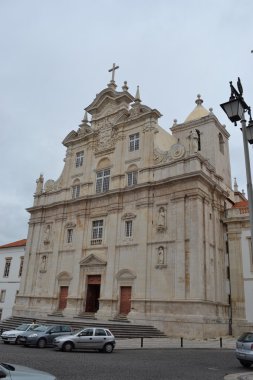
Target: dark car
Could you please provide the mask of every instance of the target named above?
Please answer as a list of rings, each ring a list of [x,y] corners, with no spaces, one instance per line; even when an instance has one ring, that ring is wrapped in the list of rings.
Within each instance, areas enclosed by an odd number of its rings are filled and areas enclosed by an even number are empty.
[[[110,353],[113,352],[116,343],[115,338],[108,328],[96,327],[94,328],[86,328],[76,332],[74,334],[67,336],[60,336],[54,340],[53,345],[57,348],[63,351],[67,351],[68,352],[74,349],[80,349],[97,350],[100,352]]]
[[[73,332],[71,327],[67,325],[40,325],[31,332],[30,331],[26,332],[23,333],[19,335],[19,343],[23,344],[25,346],[36,346],[40,348],[44,348],[45,347],[53,344],[53,341],[56,337],[66,335],[72,334],[72,332]]]
[[[236,357],[239,361],[244,367],[249,368],[253,363],[253,332],[244,332],[238,339],[236,343]]]

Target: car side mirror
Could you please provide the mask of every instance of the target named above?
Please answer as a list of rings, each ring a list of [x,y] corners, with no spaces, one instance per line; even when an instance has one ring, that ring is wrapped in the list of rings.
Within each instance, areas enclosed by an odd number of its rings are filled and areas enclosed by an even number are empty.
[[[1,370],[0,371],[0,378],[3,379],[1,378],[6,378],[7,376],[5,372]]]

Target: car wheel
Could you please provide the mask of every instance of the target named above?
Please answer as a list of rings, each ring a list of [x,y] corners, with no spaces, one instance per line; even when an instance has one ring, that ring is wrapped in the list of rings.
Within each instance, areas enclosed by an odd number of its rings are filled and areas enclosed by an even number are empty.
[[[44,339],[39,339],[37,343],[37,347],[40,348],[45,348],[46,344],[46,340]]]
[[[105,345],[103,349],[104,352],[107,353],[111,353],[112,352],[114,347],[113,346],[111,343],[109,343]]]
[[[4,344],[9,344],[9,342],[5,341],[4,340]]]
[[[71,352],[74,347],[72,342],[68,342],[64,343],[64,344],[62,348],[63,351],[67,352]]]
[[[20,337],[18,336],[15,341],[15,344],[20,344],[20,340],[19,342]]]
[[[245,366],[243,367],[247,368],[251,367],[252,363],[252,362],[247,361],[243,360],[239,360],[242,366]]]

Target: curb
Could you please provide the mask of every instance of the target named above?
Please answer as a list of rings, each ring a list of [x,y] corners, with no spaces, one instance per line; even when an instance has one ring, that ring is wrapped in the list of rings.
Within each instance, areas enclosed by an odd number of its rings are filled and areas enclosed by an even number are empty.
[[[247,373],[243,373],[231,374],[224,377],[224,380],[253,380],[253,373],[251,372]]]

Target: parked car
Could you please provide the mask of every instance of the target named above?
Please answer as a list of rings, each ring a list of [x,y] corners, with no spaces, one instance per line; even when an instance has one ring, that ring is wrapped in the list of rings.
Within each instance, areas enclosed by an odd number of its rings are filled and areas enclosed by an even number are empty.
[[[236,343],[236,357],[239,361],[244,367],[249,368],[253,363],[253,332],[244,332],[238,339]]]
[[[11,380],[56,380],[56,377],[46,372],[41,371],[26,367],[14,364],[4,363],[0,363],[0,379]]]
[[[101,352],[111,353],[114,349],[116,343],[115,338],[112,333],[108,329],[95,327],[96,328],[86,328],[79,331],[71,335],[67,336],[63,336],[55,338],[53,342],[54,347],[67,352],[71,351],[74,349],[80,349],[97,350]]]
[[[19,337],[23,332],[30,331],[30,332],[40,325],[37,324],[23,324],[12,330],[4,331],[1,336],[2,339],[5,344],[12,343],[16,344],[19,343]]]
[[[71,334],[73,331],[71,327],[67,325],[40,325],[31,332],[29,331],[22,333],[19,337],[19,342],[24,345],[27,346],[36,346],[40,348],[43,348],[47,346],[52,345],[54,338],[59,337],[57,336],[67,335]]]

